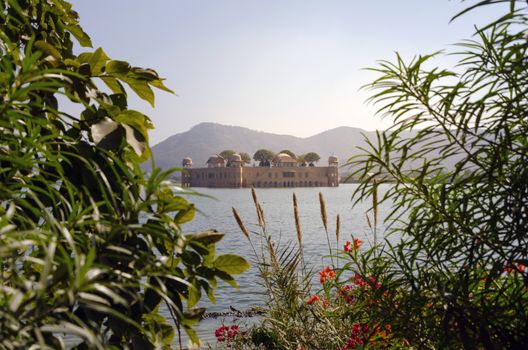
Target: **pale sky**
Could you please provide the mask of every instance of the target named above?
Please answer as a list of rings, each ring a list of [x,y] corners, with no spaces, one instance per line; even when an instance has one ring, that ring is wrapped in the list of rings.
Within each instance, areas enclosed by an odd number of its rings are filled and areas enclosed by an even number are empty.
[[[94,47],[102,47],[112,59],[128,60],[132,65],[156,69],[177,96],[157,91],[155,109],[136,98],[131,98],[129,106],[146,114],[153,120],[156,129],[151,132],[151,143],[155,144],[176,133],[183,132],[202,121],[247,127],[262,131],[306,137],[339,126],[352,126],[370,130],[386,128],[391,120],[382,120],[374,115],[374,108],[364,103],[370,92],[358,90],[377,76],[362,69],[375,66],[378,59],[394,59],[394,52],[398,51],[406,58],[443,49],[453,49],[451,45],[471,36],[474,25],[482,25],[506,11],[503,5],[480,9],[449,24],[450,18],[473,1],[435,0],[184,0],[71,0],[79,14],[82,25],[92,39]],[[452,65],[453,58],[437,60],[438,65]]]

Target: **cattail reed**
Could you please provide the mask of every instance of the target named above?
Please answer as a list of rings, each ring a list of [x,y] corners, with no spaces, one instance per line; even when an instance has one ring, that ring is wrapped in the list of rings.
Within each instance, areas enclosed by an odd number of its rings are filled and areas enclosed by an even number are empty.
[[[232,211],[236,221],[241,230],[248,240],[250,240],[250,237],[248,231],[245,226],[243,222],[238,213],[234,207],[232,207]]]
[[[259,222],[264,229],[266,225],[266,223],[264,213],[264,212],[260,204],[261,203],[257,203],[257,211],[259,218]]]
[[[320,191],[319,194],[319,199],[321,212],[321,216],[325,230],[325,234],[327,241],[329,251],[331,260],[332,261],[332,265],[334,265],[332,250],[329,237],[327,219],[327,215],[325,201],[322,193]]]
[[[258,219],[259,223],[260,226],[263,227],[265,226],[264,218],[263,216],[263,212],[258,201],[255,189],[253,186],[251,189],[251,192]]]
[[[328,232],[327,220],[327,216],[325,203],[323,195],[320,191],[319,193],[319,199],[320,203],[321,215],[324,227],[326,232]]]
[[[336,241],[338,245],[339,243],[340,227],[340,215],[338,214],[336,218]]]
[[[295,224],[297,233],[298,243],[299,241],[299,246],[302,247],[302,234],[299,217],[297,201],[295,193],[293,193],[293,204],[294,212]]]
[[[269,236],[267,242],[270,253],[271,260],[274,265],[275,266],[279,266],[278,261],[273,244],[270,237]]]

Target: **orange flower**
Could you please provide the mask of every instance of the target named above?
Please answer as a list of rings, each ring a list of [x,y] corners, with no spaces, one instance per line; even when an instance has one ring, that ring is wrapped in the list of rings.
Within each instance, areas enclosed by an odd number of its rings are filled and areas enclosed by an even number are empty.
[[[524,273],[525,271],[525,265],[524,265],[520,263],[518,263],[517,267],[520,272]]]
[[[320,297],[317,295],[314,295],[310,296],[306,302],[306,304],[311,305],[320,300]]]
[[[326,268],[322,270],[319,274],[320,274],[320,283],[323,284],[328,279],[334,279],[335,277],[336,276],[334,271],[328,266],[326,266]]]
[[[526,269],[525,265],[522,264],[518,262],[516,268],[514,264],[507,266],[504,267],[503,272],[508,273],[513,273],[518,271],[522,273],[524,273]]]
[[[357,249],[360,247],[363,242],[363,241],[358,238],[354,238],[354,248]]]
[[[323,301],[323,306],[325,309],[329,307],[330,303],[329,304],[329,300],[325,299]]]

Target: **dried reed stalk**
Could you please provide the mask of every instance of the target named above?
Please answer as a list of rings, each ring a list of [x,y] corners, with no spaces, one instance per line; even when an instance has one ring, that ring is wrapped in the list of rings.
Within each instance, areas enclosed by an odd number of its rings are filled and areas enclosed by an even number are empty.
[[[268,242],[268,247],[270,252],[270,256],[273,264],[275,265],[273,266],[279,266],[278,261],[273,244],[272,240],[271,242],[271,237],[268,237],[267,244]]]
[[[293,193],[293,201],[294,215],[296,228],[298,241],[299,242],[299,246],[302,247],[302,234],[299,217],[297,201],[295,193]]]
[[[261,208],[257,198],[256,192],[254,187],[252,187],[251,190],[253,201],[255,206],[258,219],[259,223],[259,226],[264,227],[265,225],[264,217],[262,208]]]
[[[245,226],[237,211],[234,207],[232,207],[232,211],[236,221],[239,227],[248,240],[250,240],[250,237],[248,231]]]
[[[262,227],[265,228],[266,224],[264,213],[264,212],[259,202],[257,205],[257,212],[259,216],[259,224],[260,222],[262,223]]]
[[[322,193],[320,191],[319,194],[319,199],[320,203],[321,215],[324,227],[326,232],[328,232],[327,219],[327,214],[326,210],[325,201]]]
[[[338,214],[336,218],[336,241],[338,245],[339,243],[340,227],[340,215]]]

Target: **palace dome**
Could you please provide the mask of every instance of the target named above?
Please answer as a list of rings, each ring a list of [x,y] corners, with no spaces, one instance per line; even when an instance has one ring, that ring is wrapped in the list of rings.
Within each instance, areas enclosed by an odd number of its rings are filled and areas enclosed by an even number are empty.
[[[210,156],[206,163],[223,163],[225,161],[223,157],[219,155],[213,155],[211,156]]]
[[[191,165],[192,163],[192,158],[189,157],[185,157],[182,162],[184,166],[185,165]]]
[[[328,158],[328,162],[331,163],[335,163],[339,161],[338,157],[336,155],[332,155]]]
[[[288,154],[284,153],[280,153],[274,158],[275,162],[297,162]]]

